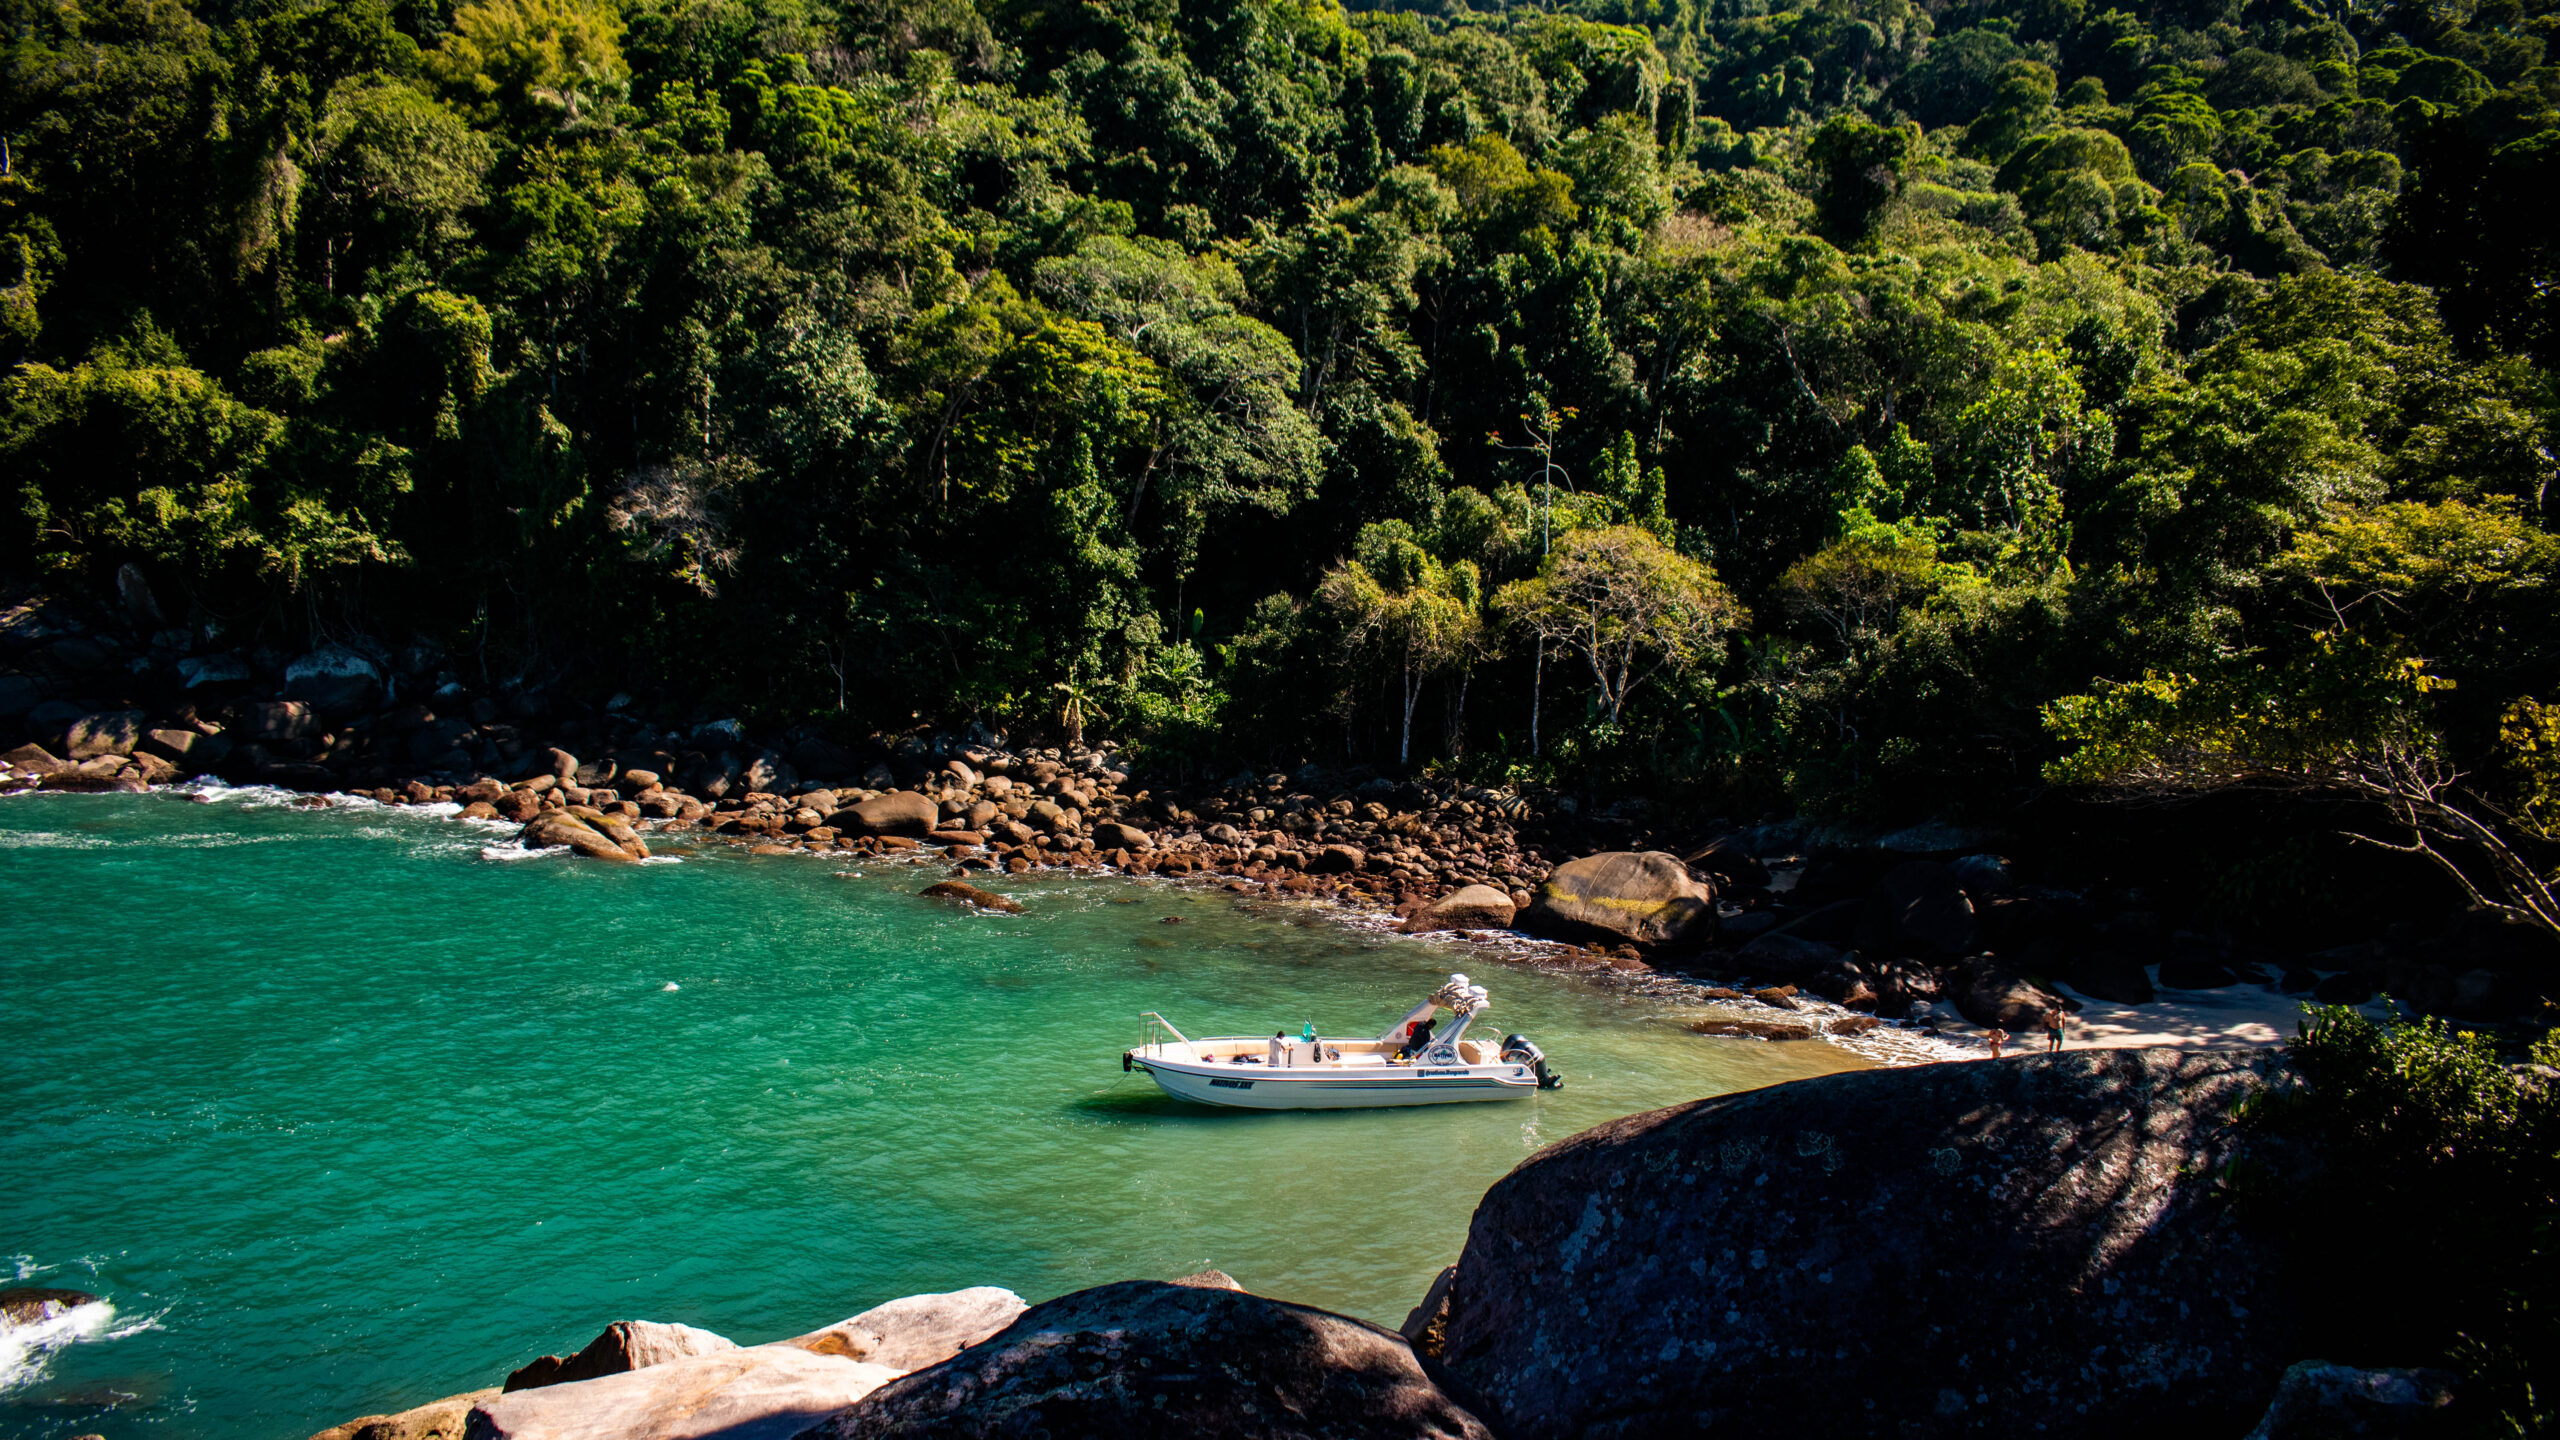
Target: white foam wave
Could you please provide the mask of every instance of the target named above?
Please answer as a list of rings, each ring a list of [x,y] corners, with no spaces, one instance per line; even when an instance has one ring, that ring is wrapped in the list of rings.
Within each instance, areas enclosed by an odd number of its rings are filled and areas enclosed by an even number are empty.
[[[274,808],[286,806],[301,798],[301,793],[270,786],[234,786],[210,777],[201,777],[185,785],[169,787],[199,796],[210,802],[238,804],[248,808]]]
[[[570,854],[570,847],[560,846],[532,849],[513,846],[492,846],[480,847],[481,858],[492,861],[505,862],[549,858]]]
[[[37,831],[33,832],[0,832],[0,849],[95,849],[108,847],[112,842],[104,837]]]
[[[684,863],[683,857],[670,855],[653,855],[637,863],[645,865],[661,864],[668,865],[679,865]]]
[[[120,1338],[113,1324],[115,1312],[112,1303],[102,1300],[57,1311],[48,1305],[46,1315],[30,1323],[12,1325],[0,1320],[0,1394],[43,1378],[54,1352],[80,1341]],[[126,1334],[157,1326],[157,1315],[119,1333]]]

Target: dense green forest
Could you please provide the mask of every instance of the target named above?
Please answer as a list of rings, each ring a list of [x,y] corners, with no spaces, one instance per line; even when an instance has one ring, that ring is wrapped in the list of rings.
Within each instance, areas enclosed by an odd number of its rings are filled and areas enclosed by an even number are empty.
[[[1587,1],[1559,10],[1341,10],[1330,0],[79,0],[4,0],[0,566],[28,584],[107,591],[126,562],[182,603],[198,646],[442,645],[473,683],[867,727],[965,719],[1110,733],[1213,765],[1310,758],[1684,789],[1747,813],[1980,814],[2059,779],[2174,788],[2270,777],[2432,802],[2530,846],[2560,805],[2552,427],[2560,346],[2560,9],[2542,0],[2315,6],[2302,0]]]

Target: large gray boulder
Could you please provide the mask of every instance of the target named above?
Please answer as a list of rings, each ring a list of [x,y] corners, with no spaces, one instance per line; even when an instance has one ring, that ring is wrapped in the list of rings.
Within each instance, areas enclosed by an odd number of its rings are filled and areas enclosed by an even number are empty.
[[[85,715],[65,728],[66,757],[76,761],[107,755],[131,756],[144,736],[145,715],[138,711],[120,711]]]
[[[509,1374],[501,1390],[507,1393],[596,1378],[603,1375],[622,1373],[682,1358],[736,1349],[735,1343],[712,1332],[677,1323],[621,1320],[610,1325],[594,1340],[572,1356],[542,1356]]]
[[[284,696],[289,700],[306,702],[324,714],[349,715],[382,697],[382,671],[370,658],[340,645],[323,645],[291,661],[284,670]]]
[[[2000,1027],[2022,1037],[2041,1027],[2049,1010],[2065,1008],[2061,999],[2023,977],[1999,965],[1985,963],[1962,972],[1954,999],[1959,1011],[1968,1021],[1986,1028]]]
[[[1606,1123],[1541,1151],[1494,1186],[1479,1206],[1450,1290],[1440,1362],[1489,1401],[1510,1440],[1731,1433],[1953,1435],[2240,1434],[2261,1412],[2295,1350],[2297,1327],[2266,1242],[2236,1225],[2214,1185],[2234,1153],[2232,1109],[2263,1088],[2262,1055],[2112,1051],[1838,1074],[1710,1099]]]
[[[1226,1440],[1313,1436],[1399,1440],[1490,1440],[1490,1431],[1428,1376],[1402,1336],[1365,1322],[1232,1289],[1129,1280],[1078,1292],[1031,1308],[1003,1332],[949,1360],[891,1383],[811,1433],[813,1440],[865,1440],[893,1436],[987,1437],[1216,1436]]]
[[[1879,881],[1870,898],[1874,913],[1886,932],[1881,946],[1935,959],[1953,959],[1974,950],[1979,931],[1975,908],[1956,875],[1948,866],[1932,861],[1912,861],[1896,866]]]
[[[732,1440],[784,1440],[854,1404],[899,1373],[892,1368],[812,1352],[787,1345],[761,1345],[675,1359],[618,1374],[502,1394],[472,1406],[464,1427],[467,1440]]]
[[[1604,852],[1559,864],[1537,889],[1518,922],[1523,930],[1560,939],[1622,941],[1651,946],[1698,944],[1713,938],[1716,916],[1713,888],[1693,877],[1678,857],[1662,852]]]
[[[1841,962],[1843,951],[1837,946],[1787,933],[1771,933],[1751,940],[1735,953],[1734,962],[1747,974],[1756,978],[1782,981],[1799,980],[1827,970]]]

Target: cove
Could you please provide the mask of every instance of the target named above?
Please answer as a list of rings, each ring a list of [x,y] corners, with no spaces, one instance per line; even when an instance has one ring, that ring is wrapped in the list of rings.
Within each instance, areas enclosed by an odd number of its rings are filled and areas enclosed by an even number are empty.
[[[0,1397],[0,1436],[287,1437],[489,1383],[537,1354],[573,1349],[614,1318],[681,1320],[751,1343],[817,1327],[899,1294],[1000,1283],[1035,1301],[1106,1280],[1223,1268],[1254,1290],[1395,1324],[1457,1250],[1482,1190],[1538,1146],[1632,1111],[1864,1063],[1830,1046],[1700,1039],[1663,1000],[1493,961],[1451,943],[1362,933],[1304,906],[1243,910],[1227,894],[1113,879],[1024,877],[1002,885],[1027,912],[985,915],[915,895],[940,869],[756,856],[713,845],[642,867],[483,855],[502,831],[395,809],[293,810],[269,792],[161,793],[0,801],[0,1174],[0,1283],[73,1286],[114,1302],[113,1333],[24,1365]],[[1566,1089],[1518,1103],[1330,1114],[1233,1114],[1178,1107],[1116,1061],[1148,1008],[1200,1033],[1375,1032],[1456,967],[1492,989],[1492,1027],[1535,1037],[1569,1078]]]

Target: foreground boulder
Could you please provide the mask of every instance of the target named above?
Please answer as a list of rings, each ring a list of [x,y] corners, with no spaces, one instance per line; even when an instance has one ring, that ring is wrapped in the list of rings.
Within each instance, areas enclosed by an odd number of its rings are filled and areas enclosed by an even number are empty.
[[[2262,1089],[2264,1057],[2155,1050],[2099,1052],[1839,1074],[1701,1101],[1603,1124],[1540,1152],[1492,1187],[1478,1208],[1448,1296],[1441,1363],[1490,1401],[1508,1438],[1733,1434],[2241,1434],[2265,1409],[2298,1335],[2265,1243],[2234,1224],[2213,1184],[2233,1155],[2232,1108]]]
[[[824,1329],[782,1343],[819,1353],[886,1366],[903,1372],[937,1364],[998,1333],[1022,1315],[1028,1306],[1015,1292],[1001,1287],[979,1286],[951,1292],[914,1295],[893,1300]]]
[[[896,1436],[1100,1436],[1211,1435],[1237,1440],[1268,1436],[1491,1439],[1487,1428],[1430,1380],[1404,1338],[1367,1322],[1223,1288],[1130,1280],[1082,1291],[1033,1307],[1001,1333],[950,1360],[893,1382],[810,1434],[830,1440]]]
[[[853,1404],[899,1373],[896,1369],[782,1345],[762,1345],[676,1359],[619,1374],[503,1394],[477,1403],[468,1413],[464,1434],[471,1440],[691,1440],[715,1435],[724,1440],[784,1440]]]
[[[511,1373],[501,1389],[507,1393],[623,1373],[678,1359],[736,1349],[735,1343],[714,1333],[681,1324],[644,1321],[623,1321],[615,1323],[573,1356],[542,1356]]]
[[[491,1388],[445,1398],[401,1412],[362,1417],[314,1434],[310,1440],[463,1440],[468,1414],[480,1402],[495,1398],[501,1391]]]
[[[1569,861],[1556,867],[1536,892],[1520,920],[1523,929],[1558,939],[1624,941],[1653,947],[1705,942],[1713,936],[1716,912],[1712,887],[1694,878],[1678,857],[1662,852],[1607,852]]]
[[[1449,930],[1506,929],[1513,923],[1515,908],[1509,895],[1488,885],[1467,886],[1431,902],[1413,913],[1400,927],[1403,933],[1424,933]]]

